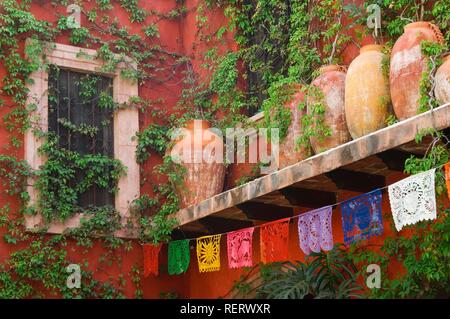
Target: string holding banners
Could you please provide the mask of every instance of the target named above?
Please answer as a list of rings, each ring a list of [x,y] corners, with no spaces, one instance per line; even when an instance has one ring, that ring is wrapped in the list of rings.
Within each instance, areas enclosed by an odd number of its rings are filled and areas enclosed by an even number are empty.
[[[261,263],[283,262],[289,259],[289,223],[291,219],[298,218],[298,224],[299,244],[302,251],[308,256],[311,252],[317,252],[331,250],[334,244],[332,226],[332,207],[340,205],[345,245],[382,234],[384,230],[382,216],[382,197],[381,188],[369,193],[357,196],[348,200],[298,215],[265,224],[226,233],[228,262],[230,268],[252,267],[253,263],[252,248],[254,230],[260,228]],[[437,218],[435,188],[435,169],[411,176],[382,189],[388,188],[389,198],[392,214],[396,228],[399,232],[405,225],[411,225],[424,220],[433,220]],[[170,242],[168,250],[168,274],[180,274],[186,272],[189,266],[190,260],[189,241],[197,239],[197,259],[200,272],[210,272],[220,270],[220,244],[222,234],[207,236]],[[158,256],[162,245],[144,244],[144,276],[148,278],[149,274],[158,275]],[[445,178],[450,200],[450,162],[444,165]]]

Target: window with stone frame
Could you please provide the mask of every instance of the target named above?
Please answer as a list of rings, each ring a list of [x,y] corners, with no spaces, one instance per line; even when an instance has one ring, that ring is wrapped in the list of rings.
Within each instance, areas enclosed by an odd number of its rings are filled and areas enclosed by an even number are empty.
[[[48,129],[50,134],[55,134],[60,148],[83,155],[103,155],[114,158],[114,131],[112,90],[113,86],[111,78],[90,73],[82,73],[53,66],[49,68],[48,121]],[[77,170],[75,178],[70,181],[73,186],[82,189],[78,198],[78,205],[83,208],[94,206],[103,206],[107,205],[114,206],[114,195],[111,191],[115,185],[104,187],[95,184],[84,187],[83,182],[86,178],[84,170]]]
[[[24,159],[29,163],[32,170],[39,171],[51,158],[39,151],[46,143],[40,134],[35,134],[36,130],[47,133],[60,140],[53,140],[61,147],[56,149],[56,157],[59,149],[62,153],[73,152],[91,152],[77,157],[86,165],[90,165],[85,160],[89,157],[102,167],[93,174],[104,176],[103,181],[97,176],[91,180],[102,184],[88,188],[93,183],[83,183],[86,187],[81,187],[81,191],[68,192],[72,201],[80,205],[79,213],[63,221],[57,221],[45,226],[43,215],[38,211],[36,215],[25,215],[25,223],[27,230],[35,230],[47,226],[47,233],[62,233],[68,229],[79,227],[85,211],[84,207],[111,205],[120,213],[122,225],[127,224],[130,217],[130,205],[140,195],[140,176],[139,165],[136,160],[137,141],[134,137],[139,130],[139,109],[125,106],[132,98],[137,97],[139,93],[137,81],[122,75],[123,71],[128,73],[137,69],[137,65],[128,57],[116,56],[120,61],[113,70],[109,67],[105,70],[105,62],[98,58],[96,50],[58,43],[42,42],[46,48],[45,56],[40,57],[51,67],[40,68],[30,75],[30,80],[27,84],[29,91],[26,102],[30,109],[29,118],[35,127],[28,128],[24,135]],[[84,103],[83,113],[72,113],[81,106],[68,97],[76,91],[67,91],[75,85],[66,86],[71,73],[73,77],[100,79],[93,90],[81,91],[76,99],[90,96],[85,92],[95,92],[95,96],[90,99],[89,103]],[[120,176],[116,185],[109,185],[108,166],[117,164],[118,160],[126,169],[126,174]],[[101,124],[95,139],[88,134],[89,138],[84,138],[84,142],[80,144],[76,137],[80,125],[72,126],[70,120],[80,124],[82,119],[86,125],[80,130],[86,133],[95,125]],[[39,199],[39,190],[35,187],[36,176],[29,176],[27,190],[30,197],[30,205],[35,205]],[[76,170],[68,170],[74,187],[80,189],[79,180],[83,180],[83,171],[76,175]],[[120,237],[130,237],[129,231],[122,229],[114,234]],[[52,186],[54,190],[53,194],[57,194],[58,181],[56,177]],[[67,109],[64,100],[71,103],[71,112]],[[26,39],[26,45],[33,44],[34,39]],[[102,110],[101,106],[112,106],[107,110]],[[91,113],[95,105],[100,107],[94,109],[97,113]],[[71,151],[62,148],[70,145]],[[78,79],[71,82],[82,83]],[[64,139],[59,138],[58,129],[60,134]],[[64,105],[58,105],[62,100]],[[105,188],[110,193],[104,192]]]

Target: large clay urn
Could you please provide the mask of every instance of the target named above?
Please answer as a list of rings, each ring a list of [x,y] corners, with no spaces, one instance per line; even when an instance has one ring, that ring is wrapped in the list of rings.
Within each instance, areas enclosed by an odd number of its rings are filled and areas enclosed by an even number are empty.
[[[211,125],[208,121],[202,120],[191,120],[186,123],[185,127],[182,131],[171,150],[171,155],[174,160],[184,167],[186,171],[183,176],[183,181],[180,185],[176,185],[176,189],[180,198],[181,207],[186,207],[197,204],[223,191],[225,172],[225,167],[223,162],[224,154],[224,144],[222,136],[211,130]]]
[[[435,88],[435,95],[436,99],[440,105],[447,104],[445,103],[450,103],[450,54],[444,58],[443,63],[438,69],[435,75],[435,81],[436,85]]]
[[[427,62],[421,51],[421,41],[428,41],[443,43],[444,39],[438,27],[428,22],[416,22],[408,24],[404,28],[404,32],[397,40],[392,50],[390,65],[390,86],[393,109],[398,119],[402,120],[417,115],[419,110],[420,88],[420,83],[423,72],[427,70]]]
[[[306,113],[306,108],[300,109],[300,104],[304,103],[305,95],[300,85],[295,85],[295,92],[287,103],[283,106],[291,111],[291,122],[288,128],[286,136],[280,140],[278,159],[276,162],[278,169],[281,169],[299,162],[306,158],[310,155],[310,151],[307,147],[299,145],[297,141],[301,134],[303,133],[302,128],[302,118]]]
[[[336,65],[328,65],[320,68],[319,71],[320,74],[311,84],[320,91],[313,90],[308,96],[307,110],[308,114],[314,117],[323,116],[323,124],[332,131],[330,136],[311,136],[310,141],[313,149],[316,154],[335,147],[347,142],[351,139],[347,126],[345,116],[345,86],[346,70],[344,67]],[[324,109],[324,114],[319,116],[314,109],[318,102]]]
[[[386,126],[386,120],[391,112],[389,86],[387,75],[382,72],[382,62],[385,56],[381,51],[382,45],[366,45],[360,49],[360,55],[353,60],[348,69],[345,84],[345,113],[347,125],[352,138],[355,139],[380,129]]]
[[[257,134],[254,134],[248,138],[248,147],[246,143],[244,163],[240,159],[238,162],[237,151],[235,155],[234,162],[229,165],[226,180],[226,188],[231,189],[260,176],[261,174],[261,169],[260,162],[265,161],[264,158],[270,157],[271,153],[271,148],[270,144],[265,137]]]

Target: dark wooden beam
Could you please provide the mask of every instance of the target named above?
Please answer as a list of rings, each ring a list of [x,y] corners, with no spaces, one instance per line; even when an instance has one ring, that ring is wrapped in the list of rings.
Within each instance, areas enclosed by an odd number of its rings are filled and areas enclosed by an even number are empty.
[[[201,237],[209,234],[205,232],[197,232],[189,231],[185,231],[181,229],[176,229],[172,232],[171,236],[173,240],[178,240],[194,238]]]
[[[221,217],[211,216],[207,216],[207,217],[200,219],[199,222],[201,224],[207,229],[209,233],[222,233],[250,227],[254,226],[252,221],[244,220],[230,219]]]
[[[377,188],[380,188],[386,185],[385,177],[380,175],[371,174],[343,169],[337,169],[330,172],[326,173],[326,176],[330,178],[336,185],[340,189],[352,191],[365,193],[373,190]]]
[[[294,214],[294,208],[290,207],[280,206],[258,202],[251,201],[240,204],[236,206],[246,215],[248,219],[252,220],[267,221],[271,221],[287,217],[292,217]]]
[[[316,190],[303,188],[291,187],[286,187],[288,188],[281,189],[280,192],[287,199],[291,205],[296,206],[316,208],[334,204],[337,202],[337,195],[333,192],[329,192],[320,190]]]
[[[413,154],[407,152],[396,149],[391,149],[384,152],[377,154],[376,156],[381,159],[386,166],[391,170],[402,172],[404,171],[404,165],[405,161]]]

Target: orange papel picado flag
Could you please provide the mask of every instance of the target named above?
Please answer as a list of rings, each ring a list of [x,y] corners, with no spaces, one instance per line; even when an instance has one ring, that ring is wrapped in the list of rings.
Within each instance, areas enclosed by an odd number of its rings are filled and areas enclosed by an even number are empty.
[[[288,248],[289,242],[288,243],[289,233],[289,218],[274,222],[261,226],[260,235],[261,261],[264,263],[269,263],[273,262],[286,261],[288,258],[289,252]]]
[[[144,277],[148,277],[150,275],[158,276],[158,259],[160,250],[162,245],[160,244],[156,245],[150,244],[144,244],[143,247],[144,269]]]
[[[450,199],[450,162],[446,164],[445,165],[444,167],[445,171],[445,176],[446,184],[448,195],[449,201]]]

